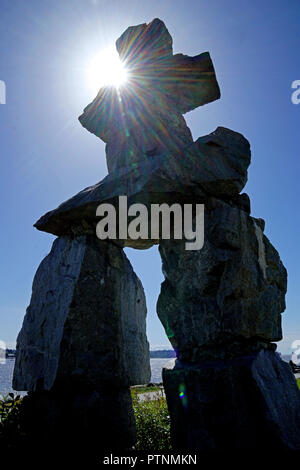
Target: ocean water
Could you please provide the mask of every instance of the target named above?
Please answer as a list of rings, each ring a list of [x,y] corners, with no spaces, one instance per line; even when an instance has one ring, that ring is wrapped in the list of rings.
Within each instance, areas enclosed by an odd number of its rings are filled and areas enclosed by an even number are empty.
[[[7,359],[3,365],[0,361],[0,397],[14,391],[12,390],[12,378],[15,359],[14,358],[10,359]],[[157,383],[162,382],[162,368],[168,363],[172,362],[172,359],[164,358],[150,358],[151,372],[151,382]],[[289,355],[282,355],[282,359],[288,362],[291,356]],[[15,392],[22,395],[25,393],[17,392]]]
[[[13,371],[15,360],[14,358],[10,359],[6,359],[4,363],[5,364],[0,363],[0,396],[8,393],[13,392],[12,387],[12,383],[11,385],[12,379]]]
[[[12,378],[15,359],[6,359],[5,363],[3,364],[0,363],[0,396],[5,395],[13,391],[12,386]],[[171,360],[167,358],[150,358],[151,372],[151,382],[156,382],[154,383],[162,382],[162,367]]]
[[[158,383],[162,382],[162,368],[166,365],[174,361],[172,360],[174,359],[166,358],[152,358],[150,359],[151,373],[151,382]]]

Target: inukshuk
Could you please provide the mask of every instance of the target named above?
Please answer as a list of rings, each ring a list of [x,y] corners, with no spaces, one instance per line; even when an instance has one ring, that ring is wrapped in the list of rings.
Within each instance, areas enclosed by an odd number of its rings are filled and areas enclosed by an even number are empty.
[[[173,448],[190,450],[260,448],[300,449],[300,403],[298,387],[289,366],[280,359],[274,343],[282,338],[281,315],[285,308],[287,274],[277,252],[264,234],[264,221],[250,216],[250,201],[246,194],[240,194],[247,181],[247,169],[250,163],[250,145],[241,134],[222,127],[194,142],[182,114],[219,98],[220,94],[213,66],[208,52],[192,58],[181,54],[172,55],[172,39],[163,22],[155,18],[151,23],[128,28],[117,42],[117,49],[128,70],[129,80],[121,89],[104,87],[79,119],[82,125],[106,142],[106,155],[109,174],[99,183],[84,190],[41,218],[35,225],[37,229],[59,236],[50,253],[39,267],[34,281],[32,297],[18,340],[14,388],[33,391],[32,399],[42,393],[51,409],[54,425],[66,418],[60,394],[65,390],[72,392],[68,412],[81,434],[97,429],[97,420],[102,419],[101,427],[107,427],[106,447],[128,447],[134,443],[134,426],[128,384],[146,382],[149,378],[149,360],[145,329],[145,302],[142,288],[122,250],[123,245],[143,249],[159,242],[165,278],[157,304],[158,315],[177,354],[175,366],[162,372],[170,415]],[[143,202],[148,208],[153,203],[203,203],[205,207],[205,235],[203,249],[196,251],[185,251],[185,240],[125,239],[101,242],[95,235],[97,205],[105,201],[116,205],[120,195],[128,195],[128,203]]]

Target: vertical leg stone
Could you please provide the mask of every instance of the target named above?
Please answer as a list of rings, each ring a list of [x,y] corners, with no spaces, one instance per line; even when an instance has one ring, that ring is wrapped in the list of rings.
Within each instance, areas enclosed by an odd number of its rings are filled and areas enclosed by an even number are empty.
[[[251,218],[247,212],[231,204],[211,198],[205,204],[205,240],[203,248],[198,251],[185,251],[185,241],[162,241],[160,247],[165,278],[157,304],[158,315],[177,354],[177,360],[173,370],[164,370],[163,377],[171,419],[172,438],[174,447],[195,450],[212,449],[276,447],[300,449],[300,395],[292,373],[275,352],[276,346],[273,342],[282,339],[281,314],[285,308],[286,272],[275,249],[263,234],[264,225],[262,220]]]
[[[71,441],[78,440],[97,444],[101,448],[129,448],[135,442],[135,425],[129,385],[150,378],[149,349],[145,334],[146,305],[143,289],[123,251],[112,243],[100,242],[96,237],[82,236],[74,239],[56,238],[50,253],[41,263],[34,279],[32,297],[17,342],[17,353],[13,384],[15,390],[26,390],[30,392],[29,397],[24,400],[24,409],[32,423],[33,431],[40,433],[43,428],[47,435],[69,437]],[[132,355],[135,348],[140,352],[140,362]]]
[[[279,355],[271,351],[262,350],[258,352],[228,360],[202,361],[198,363],[182,363],[178,360],[174,369],[163,369],[163,380],[170,413],[173,448],[177,450],[222,450],[243,449],[300,450],[299,427],[300,417],[299,392],[296,382],[288,364],[281,360]]]

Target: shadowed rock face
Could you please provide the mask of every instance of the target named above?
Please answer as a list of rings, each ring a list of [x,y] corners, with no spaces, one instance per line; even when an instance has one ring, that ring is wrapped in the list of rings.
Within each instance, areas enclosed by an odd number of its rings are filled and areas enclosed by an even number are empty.
[[[163,378],[171,419],[171,433],[174,448],[178,450],[200,451],[205,450],[221,450],[226,451],[260,449],[264,451],[300,450],[299,432],[300,410],[299,389],[288,364],[281,360],[278,354],[264,350],[229,360],[218,360],[189,365],[177,363],[176,368],[163,370]]]
[[[150,377],[149,346],[146,337],[146,306],[143,288],[122,250],[111,243],[101,242],[97,239],[82,236],[73,240],[62,238],[56,240],[50,253],[42,262],[34,278],[32,296],[17,343],[17,353],[13,383],[15,390],[50,390],[56,383],[83,382],[88,386],[98,391],[108,386],[121,387],[148,382]]]
[[[158,315],[179,358],[191,362],[203,359],[216,359],[224,357],[233,357],[264,348],[274,349],[275,345],[269,345],[273,341],[282,340],[281,315],[285,308],[285,298],[287,279],[286,271],[275,249],[264,235],[258,221],[243,211],[219,200],[210,199],[205,206],[205,232],[203,249],[196,251],[186,251],[184,241],[160,241],[160,250],[165,278],[157,304]]]
[[[111,202],[117,207],[119,195],[128,195],[128,203],[142,202],[149,208],[152,203],[178,203],[205,202],[208,197],[213,195],[219,198],[224,198],[236,206],[249,205],[244,196],[239,195],[247,180],[247,171],[251,158],[249,142],[240,134],[225,128],[217,128],[214,132],[205,137],[201,137],[183,153],[179,154],[170,161],[166,155],[155,156],[134,167],[127,167],[111,173],[100,182],[95,185],[85,189],[61,205],[53,211],[49,212],[36,222],[35,227],[40,230],[59,235],[81,234],[88,233],[94,234],[97,221],[95,214],[97,206],[104,202]],[[127,239],[123,243],[128,246],[140,248],[147,248],[157,242],[150,240],[144,241]]]
[[[47,258],[41,263],[34,280],[32,298],[18,339],[14,383],[14,389],[35,390],[28,399],[28,420],[39,419],[41,409],[46,429],[53,423],[54,436],[60,429],[62,436],[71,434],[72,438],[97,436],[99,422],[105,430],[103,449],[128,448],[134,444],[135,432],[129,385],[149,381],[149,354],[145,331],[146,306],[143,289],[119,245],[144,249],[159,242],[165,278],[157,304],[158,315],[177,354],[174,369],[164,370],[163,375],[170,416],[174,450],[241,449],[273,448],[300,449],[300,395],[291,371],[276,354],[274,342],[282,339],[281,314],[285,310],[286,271],[275,249],[264,235],[264,220],[250,217],[250,200],[246,194],[240,194],[246,183],[250,156],[250,143],[240,134],[222,127],[194,142],[182,114],[219,98],[220,93],[211,59],[207,52],[194,57],[173,53],[171,37],[162,20],[156,19],[150,23],[129,27],[117,41],[117,50],[128,68],[129,82],[121,89],[102,88],[93,102],[87,106],[79,119],[82,125],[105,142],[109,175],[100,182],[83,190],[37,221],[34,227],[59,236]],[[100,241],[96,239],[96,209],[102,202],[111,203],[118,209],[118,197],[127,194],[129,205],[140,202],[146,205],[149,213],[151,204],[205,203],[204,247],[197,251],[186,251],[185,240],[140,240]],[[62,396],[66,390],[71,398],[66,405]]]
[[[137,163],[143,163],[154,155],[167,154],[165,158],[171,158],[185,151],[193,142],[190,131],[181,114],[220,98],[220,93],[212,62],[207,52],[191,58],[181,54],[172,55],[172,39],[162,20],[155,19],[150,23],[128,28],[117,42],[117,49],[128,71],[128,82],[117,90],[112,87],[101,88],[96,98],[85,109],[79,120],[84,127],[107,143],[106,150],[108,172]]]
[[[163,21],[155,18],[152,22],[131,27],[126,30],[115,43],[121,59],[128,70],[130,80],[137,88],[146,91],[147,88],[151,87],[152,94],[167,95],[173,103],[173,111],[178,111],[183,114],[191,110],[220,98],[220,90],[217,82],[213,65],[208,51],[193,57],[181,54],[173,55],[172,46],[172,39]]]
[[[141,62],[145,62],[158,61],[169,57],[173,55],[172,42],[172,38],[167,29],[163,21],[157,18],[148,24],[144,23],[136,26],[129,26],[116,42],[116,47],[122,61],[124,61],[126,65],[130,64],[133,66]]]

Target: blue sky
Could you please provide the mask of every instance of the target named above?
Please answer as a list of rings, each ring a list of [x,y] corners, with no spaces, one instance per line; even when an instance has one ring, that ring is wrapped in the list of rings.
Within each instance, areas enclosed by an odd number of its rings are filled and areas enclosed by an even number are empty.
[[[10,344],[14,342],[30,299],[32,280],[39,263],[48,252],[54,237],[37,231],[31,226],[39,217],[82,189],[102,179],[106,173],[104,144],[81,127],[77,118],[93,97],[86,78],[86,68],[91,58],[103,48],[112,44],[128,26],[150,21],[157,16],[165,22],[173,38],[174,52],[194,55],[210,50],[221,91],[221,99],[185,115],[195,139],[212,131],[220,125],[243,133],[251,143],[252,158],[246,190],[252,201],[252,215],[266,219],[266,234],[278,250],[289,274],[286,311],[283,315],[284,339],[279,345],[279,351],[288,352],[292,341],[300,338],[299,305],[300,276],[299,261],[299,146],[300,106],[291,103],[291,83],[300,78],[300,39],[299,28],[300,0],[278,1],[238,0],[146,0],[0,0],[0,80],[5,81],[7,89],[6,104],[0,106],[1,197],[0,266],[0,339]],[[154,310],[162,279],[160,258],[155,247],[146,251],[126,250],[145,287],[148,306],[148,335],[152,347],[169,344]]]

